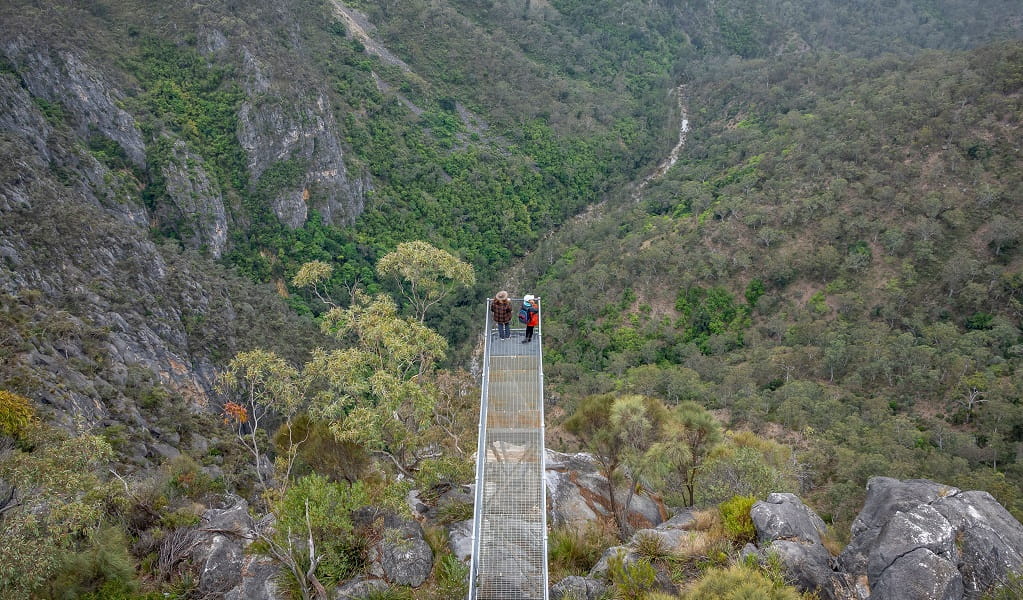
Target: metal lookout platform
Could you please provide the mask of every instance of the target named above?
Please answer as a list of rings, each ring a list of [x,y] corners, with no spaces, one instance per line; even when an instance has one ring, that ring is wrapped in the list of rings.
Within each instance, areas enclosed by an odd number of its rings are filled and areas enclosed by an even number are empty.
[[[487,311],[473,529],[473,547],[468,600],[544,600],[548,599],[546,504],[544,481],[544,428],[541,318],[530,343],[523,344],[524,327],[513,328],[509,339],[499,339],[487,299]],[[516,312],[522,299],[511,299]]]

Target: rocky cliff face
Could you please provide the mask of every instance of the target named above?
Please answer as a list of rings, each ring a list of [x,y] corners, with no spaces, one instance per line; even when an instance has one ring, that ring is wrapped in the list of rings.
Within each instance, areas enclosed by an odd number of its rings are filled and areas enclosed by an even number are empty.
[[[277,192],[272,199],[272,208],[278,219],[291,228],[298,228],[308,220],[310,210],[316,210],[329,225],[349,225],[363,211],[366,180],[350,178],[342,158],[344,154],[335,121],[326,98],[320,94],[313,98],[266,95],[248,100],[242,105],[239,115],[239,139],[249,158],[248,169],[253,178],[257,179],[276,163],[283,161],[295,161],[302,166],[305,173],[296,183]]]
[[[134,440],[121,450],[140,464],[205,441],[180,439],[189,417],[210,402],[217,365],[240,348],[273,342],[283,330],[297,327],[315,338],[313,326],[299,323],[269,290],[256,288],[189,250],[204,248],[215,258],[226,248],[230,218],[223,197],[192,150],[181,139],[173,142],[172,160],[162,169],[171,204],[152,210],[143,205],[138,173],[146,168],[146,148],[136,120],[118,105],[124,94],[84,58],[73,53],[49,49],[45,40],[16,36],[0,40],[6,67],[0,75],[0,286],[2,304],[0,374],[3,386],[41,401],[45,416],[70,428],[99,428],[126,423]],[[159,243],[150,238],[149,227],[163,215],[177,212],[190,220],[192,234],[182,238],[184,252],[175,243]],[[112,167],[88,149],[93,135],[114,141],[127,161]]]
[[[223,170],[210,162],[208,149],[144,110],[142,82],[124,63],[105,59],[120,39],[82,7],[70,6],[47,12],[17,1],[0,9],[0,218],[0,341],[0,385],[42,402],[45,416],[70,428],[100,428],[126,423],[135,440],[122,450],[140,463],[190,447],[178,432],[189,417],[211,401],[216,369],[238,350],[260,345],[297,357],[303,349],[280,346],[284,331],[304,331],[299,338],[315,343],[315,327],[294,317],[272,291],[253,286],[211,262],[231,249],[232,235],[243,235],[251,215],[234,192],[225,188]],[[362,212],[368,179],[350,174],[335,111],[326,95],[301,78],[301,47],[265,43],[230,6],[189,8],[172,4],[155,10],[154,20],[166,11],[191,11],[194,47],[212,64],[233,65],[242,82],[235,143],[244,154],[247,179],[286,227],[300,227],[315,209],[329,224],[348,225]],[[264,176],[285,161],[298,172],[281,185],[264,185]],[[295,27],[286,11],[274,9],[284,31]],[[177,241],[162,241],[150,231],[173,229]],[[273,6],[251,5],[252,20]],[[160,183],[160,195],[146,194],[155,181]],[[159,149],[159,164],[149,159]]]

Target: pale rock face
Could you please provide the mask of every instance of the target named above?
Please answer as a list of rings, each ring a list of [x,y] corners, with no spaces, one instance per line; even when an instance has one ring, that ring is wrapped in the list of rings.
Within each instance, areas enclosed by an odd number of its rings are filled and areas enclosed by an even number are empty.
[[[53,102],[59,102],[70,114],[78,135],[86,139],[93,129],[120,144],[131,161],[138,166],[145,167],[145,144],[134,117],[116,105],[122,96],[98,70],[82,61],[78,56],[69,52],[48,52],[35,49],[30,41],[20,37],[6,41],[3,51],[11,62],[19,66],[26,87],[32,95]]]
[[[313,97],[296,97],[268,92],[243,103],[239,113],[239,139],[249,158],[248,169],[254,182],[275,165],[283,161],[298,161],[304,173],[293,185],[285,189],[275,190],[269,200],[278,219],[290,228],[300,227],[308,218],[310,210],[316,210],[327,224],[344,225],[352,223],[363,211],[367,184],[363,179],[350,177],[343,159],[344,152],[329,102],[321,95]]]
[[[167,192],[180,213],[179,217],[184,221],[187,235],[183,238],[186,246],[192,249],[206,248],[212,257],[219,258],[226,247],[228,236],[228,219],[221,192],[211,180],[204,168],[202,159],[190,151],[185,143],[179,140],[174,143],[171,159],[163,168]]]

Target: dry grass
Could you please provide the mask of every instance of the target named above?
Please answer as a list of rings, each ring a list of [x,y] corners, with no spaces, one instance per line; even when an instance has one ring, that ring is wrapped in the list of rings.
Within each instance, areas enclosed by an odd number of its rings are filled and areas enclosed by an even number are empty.
[[[821,541],[831,556],[838,556],[844,549],[844,545],[841,540],[833,537],[830,533],[821,535]]]

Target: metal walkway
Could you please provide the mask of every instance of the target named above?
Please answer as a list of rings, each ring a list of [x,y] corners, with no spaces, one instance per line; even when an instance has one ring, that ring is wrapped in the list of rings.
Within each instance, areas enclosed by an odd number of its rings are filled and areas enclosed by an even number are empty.
[[[498,338],[488,299],[476,479],[473,531],[473,550],[470,571],[469,600],[548,600],[547,559],[546,497],[544,483],[544,431],[541,326],[537,326],[530,343],[523,345],[524,329],[513,316],[512,338],[502,340]],[[511,299],[516,314],[522,299]]]

